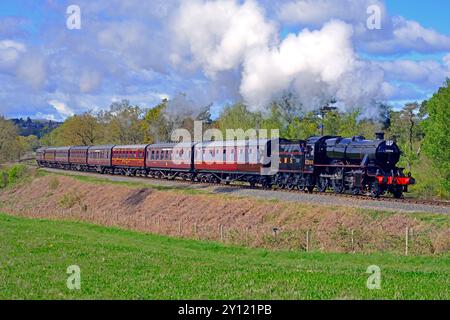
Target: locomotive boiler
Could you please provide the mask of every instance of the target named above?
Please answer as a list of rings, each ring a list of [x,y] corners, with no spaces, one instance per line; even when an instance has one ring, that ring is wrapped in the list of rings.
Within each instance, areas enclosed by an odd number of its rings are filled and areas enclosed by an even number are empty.
[[[407,191],[407,186],[416,183],[412,177],[403,175],[403,169],[396,166],[400,159],[401,151],[395,142],[391,140],[384,140],[384,133],[377,133],[375,140],[369,140],[362,136],[355,136],[351,138],[346,138],[333,136],[323,137],[319,137],[312,139],[314,152],[314,167],[318,190],[323,192],[329,188],[333,189],[334,192],[339,193],[349,190],[355,194],[367,192],[376,197],[387,192],[391,193],[397,198],[402,197],[403,192]]]

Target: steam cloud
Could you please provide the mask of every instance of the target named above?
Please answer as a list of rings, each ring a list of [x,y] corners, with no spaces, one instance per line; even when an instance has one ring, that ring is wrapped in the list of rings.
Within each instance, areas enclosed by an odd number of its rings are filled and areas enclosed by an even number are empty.
[[[265,112],[269,103],[288,92],[294,93],[298,101],[307,109],[316,109],[335,99],[340,109],[363,108],[363,117],[377,117],[376,101],[384,99],[384,92],[387,87],[382,69],[373,63],[360,59],[355,52],[352,42],[353,30],[352,26],[338,20],[333,20],[325,24],[322,29],[313,31],[305,29],[297,34],[290,34],[282,41],[278,39],[276,25],[267,20],[263,9],[253,0],[248,0],[242,4],[235,1],[220,0],[215,2],[187,1],[183,3],[174,21],[176,37],[176,48],[189,52],[189,57],[176,54],[172,55],[172,63],[179,65],[184,60],[189,60],[189,69],[199,68],[213,81],[220,72],[240,71],[239,84],[239,93],[251,110]]]

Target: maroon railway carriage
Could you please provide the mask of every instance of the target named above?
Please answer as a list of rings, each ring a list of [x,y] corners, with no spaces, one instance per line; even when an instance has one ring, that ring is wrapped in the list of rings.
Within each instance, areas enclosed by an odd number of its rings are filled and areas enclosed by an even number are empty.
[[[69,156],[71,147],[60,147],[55,149],[55,160],[56,166],[60,168],[69,169],[70,167]]]
[[[194,147],[194,168],[197,175],[197,179],[206,182],[216,182],[223,181],[227,183],[234,181],[246,181],[253,185],[262,181],[266,178],[261,175],[264,166],[267,162],[266,154],[269,140],[264,139],[258,140],[219,141],[197,143]]]
[[[115,172],[128,175],[146,175],[146,155],[147,145],[129,145],[125,146],[115,146],[112,150],[112,165],[114,168]]]
[[[112,166],[112,151],[115,146],[113,145],[106,145],[102,146],[93,146],[88,149],[88,153],[87,162],[89,169],[95,170],[100,173],[108,172],[113,173]]]
[[[193,153],[193,148],[196,143],[161,143],[159,144],[152,144],[147,147],[146,166],[147,172],[149,176],[157,178],[165,177],[173,179],[178,176],[184,179],[192,179],[193,163],[192,164]]]
[[[45,161],[45,150],[48,148],[40,148],[36,150],[36,160],[39,166],[42,166]]]
[[[45,163],[50,165],[51,167],[54,164],[55,160],[55,149],[57,148],[51,147],[45,149],[44,160]]]
[[[87,146],[78,146],[70,148],[69,157],[69,162],[72,168],[72,169],[80,171],[86,171],[88,168],[87,160],[89,147]]]

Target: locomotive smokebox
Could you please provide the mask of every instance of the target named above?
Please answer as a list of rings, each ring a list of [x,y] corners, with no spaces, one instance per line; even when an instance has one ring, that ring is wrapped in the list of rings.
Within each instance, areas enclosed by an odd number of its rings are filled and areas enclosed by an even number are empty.
[[[383,132],[378,132],[374,134],[376,135],[375,136],[377,140],[384,140],[385,133]]]

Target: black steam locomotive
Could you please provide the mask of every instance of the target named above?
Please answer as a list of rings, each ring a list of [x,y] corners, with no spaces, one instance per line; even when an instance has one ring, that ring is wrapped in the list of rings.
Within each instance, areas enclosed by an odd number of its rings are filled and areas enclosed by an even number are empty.
[[[405,176],[402,168],[397,167],[401,152],[396,144],[390,140],[385,140],[383,134],[379,133],[375,140],[367,140],[361,136],[346,138],[335,136],[312,137],[306,140],[269,139],[259,140],[219,141],[122,146],[65,147],[61,148],[43,148],[37,151],[37,161],[40,166],[76,170],[171,179],[178,178],[188,180],[215,183],[230,183],[234,181],[248,182],[251,186],[259,185],[268,190],[273,187],[302,190],[312,192],[315,188],[320,192],[331,190],[336,193],[350,192],[354,194],[365,194],[377,197],[389,192],[396,198],[400,198],[410,185],[416,183],[410,175]]]
[[[407,192],[407,186],[416,183],[410,175],[405,176],[402,169],[396,166],[400,158],[401,151],[394,141],[384,139],[384,133],[377,133],[375,140],[366,140],[362,135],[349,138],[334,136],[313,137],[307,140],[307,150],[305,158],[305,167],[313,175],[318,191],[323,192],[330,189],[336,193],[341,193],[349,191],[354,194],[367,193],[375,197],[379,196],[387,192],[392,193],[395,198],[402,198],[403,192]]]

